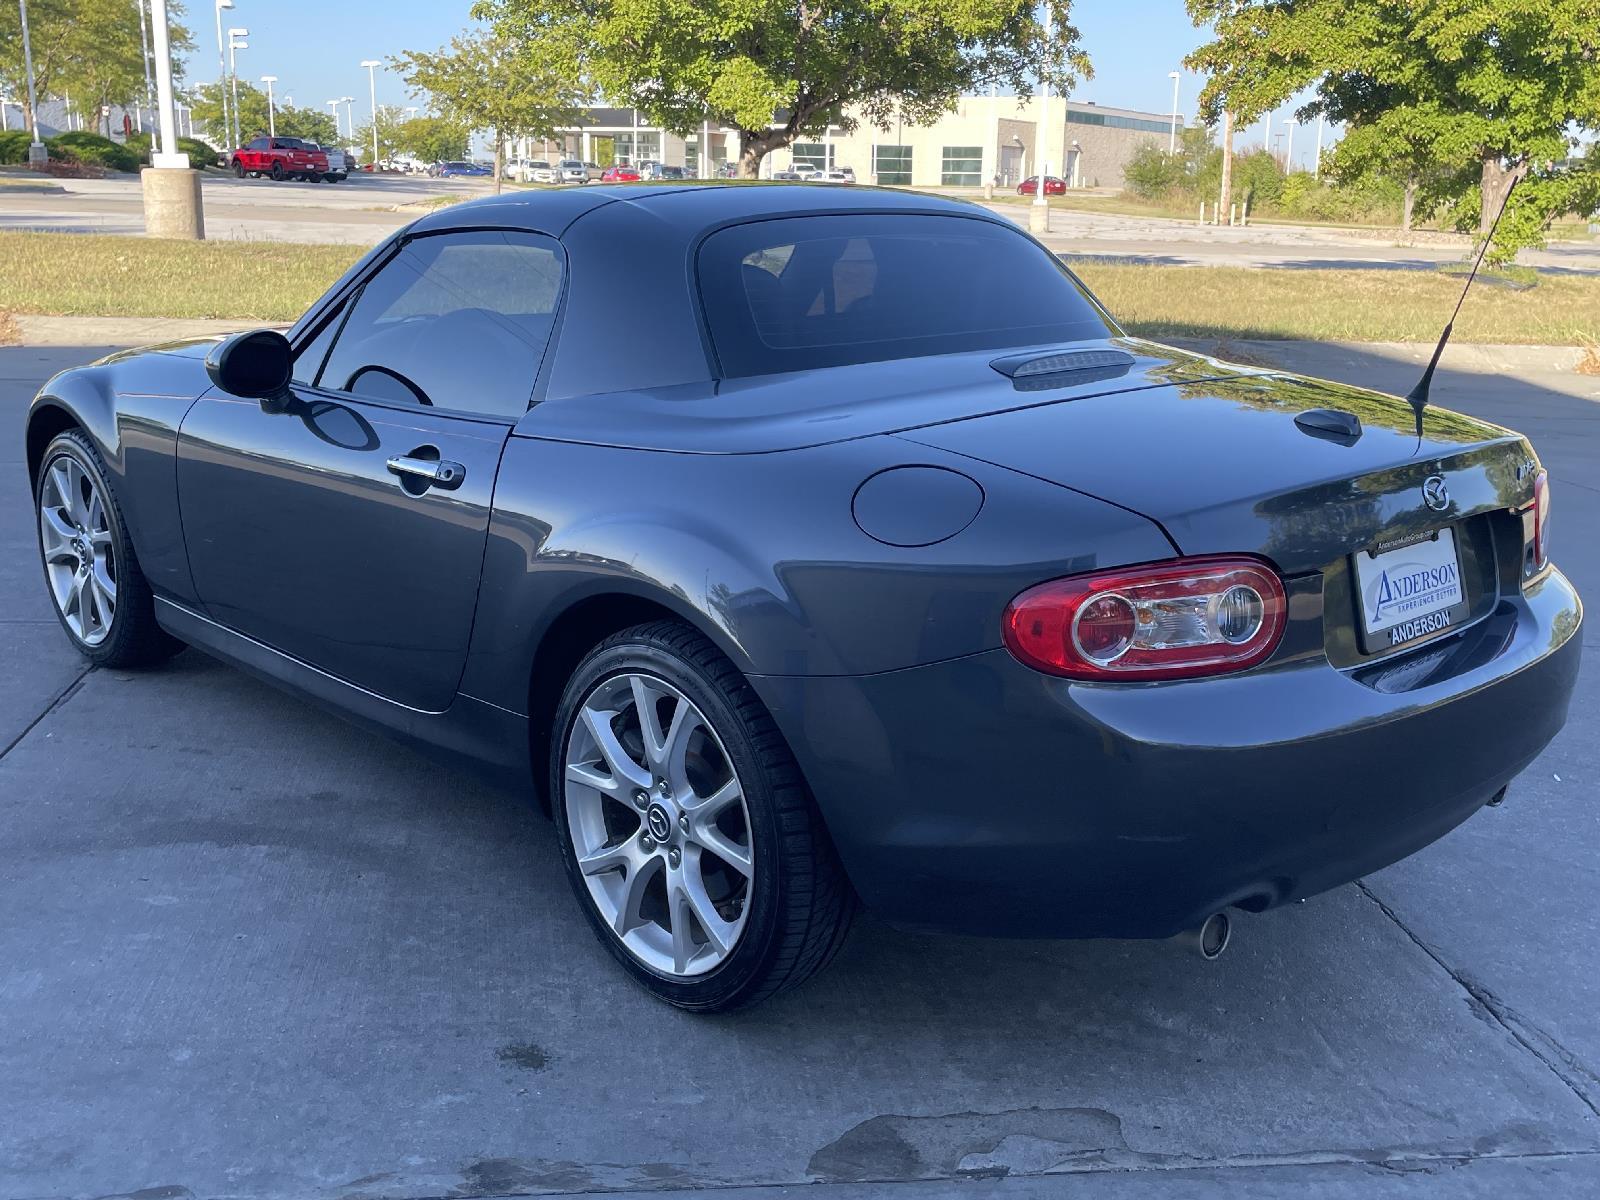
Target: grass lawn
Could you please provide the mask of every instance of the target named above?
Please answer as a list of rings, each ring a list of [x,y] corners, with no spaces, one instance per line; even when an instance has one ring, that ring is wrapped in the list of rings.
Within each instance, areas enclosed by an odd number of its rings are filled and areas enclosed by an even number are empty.
[[[0,233],[0,307],[18,314],[211,317],[287,322],[296,318],[364,251],[359,247],[223,241],[197,243],[79,234]],[[1435,272],[1376,270],[1295,270],[1087,263],[1075,269],[1129,331],[1147,336],[1433,342],[1460,289],[1460,280]],[[1479,284],[1461,316],[1455,335],[1459,341],[1593,345],[1600,342],[1600,277],[1554,277],[1525,292]]]

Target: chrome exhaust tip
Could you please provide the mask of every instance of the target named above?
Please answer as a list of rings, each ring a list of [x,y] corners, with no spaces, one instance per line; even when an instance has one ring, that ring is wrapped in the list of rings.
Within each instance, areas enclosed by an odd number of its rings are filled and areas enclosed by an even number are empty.
[[[1177,934],[1173,940],[1208,961],[1218,959],[1228,947],[1231,936],[1231,920],[1225,912],[1217,912],[1208,917],[1200,925]]]

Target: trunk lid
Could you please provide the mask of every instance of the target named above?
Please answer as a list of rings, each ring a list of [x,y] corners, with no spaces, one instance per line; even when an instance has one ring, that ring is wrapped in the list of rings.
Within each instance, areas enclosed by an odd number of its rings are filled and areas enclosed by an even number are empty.
[[[1358,550],[1531,501],[1533,454],[1520,436],[1490,423],[1429,409],[1419,444],[1414,411],[1402,400],[1361,389],[1277,373],[1240,374],[1111,393],[952,421],[904,433],[906,439],[1004,466],[1120,505],[1158,521],[1185,554],[1248,552],[1269,557],[1286,575],[1318,570]],[[1359,418],[1359,437],[1318,428],[1338,421],[1295,418],[1323,409]],[[1428,507],[1422,485],[1433,475],[1443,475],[1448,498],[1441,509]]]

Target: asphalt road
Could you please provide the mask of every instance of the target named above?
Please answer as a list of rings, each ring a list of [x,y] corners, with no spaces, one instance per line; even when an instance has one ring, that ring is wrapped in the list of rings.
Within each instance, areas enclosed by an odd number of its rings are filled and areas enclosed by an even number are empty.
[[[1463,258],[1466,244],[1400,246],[1389,236],[1327,227],[1260,224],[1247,227],[1202,227],[1196,222],[1089,212],[1056,202],[1044,240],[1053,250],[1075,257],[1164,264],[1406,270],[1426,270]],[[478,180],[433,180],[423,177],[358,175],[334,185],[233,178],[213,173],[202,180],[208,238],[372,244],[419,215],[419,209],[393,211],[395,206],[437,195],[483,195],[491,184]],[[142,234],[144,229],[140,183],[129,176],[89,181],[62,181],[62,195],[33,194],[0,187],[0,229]],[[1577,242],[1555,242],[1543,251],[1524,250],[1518,261],[1550,273],[1600,274],[1600,238]],[[1026,225],[1027,206],[997,202],[993,211]]]
[[[19,435],[26,400],[44,376],[90,350],[0,350],[0,633],[9,677],[0,712],[0,1197],[247,1198],[338,1200],[614,1191],[814,1200],[1108,1197],[1563,1197],[1600,1194],[1600,882],[1595,635],[1570,728],[1494,808],[1407,862],[1307,903],[1239,920],[1234,948],[1215,964],[1151,943],[1026,943],[906,936],[864,918],[831,970],[802,989],[736,1018],[696,1018],[664,1009],[624,982],[570,900],[549,826],[524,802],[374,738],[191,651],[149,674],[85,670],[54,623],[39,576]],[[1600,596],[1600,380],[1571,376],[1495,377],[1445,370],[1435,398],[1530,431],[1554,474],[1555,556],[1588,594]],[[1414,371],[1362,353],[1297,350],[1295,365],[1404,390]]]

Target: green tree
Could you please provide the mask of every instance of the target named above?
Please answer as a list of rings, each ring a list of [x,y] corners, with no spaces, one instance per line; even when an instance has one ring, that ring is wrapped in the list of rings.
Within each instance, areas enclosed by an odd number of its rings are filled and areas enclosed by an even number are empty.
[[[415,94],[424,94],[446,119],[468,129],[485,129],[491,134],[494,146],[494,187],[500,190],[503,147],[507,139],[552,136],[557,128],[576,121],[580,96],[572,80],[551,57],[535,52],[527,40],[494,34],[459,35],[445,48],[433,53],[407,52],[389,61]]]
[[[240,137],[246,141],[275,129],[278,135],[300,138],[326,146],[338,145],[341,140],[335,121],[329,113],[309,108],[277,107],[270,121],[266,93],[242,79],[238,81],[238,104]],[[226,87],[215,82],[195,86],[188,95],[195,121],[204,125],[213,144],[231,149],[231,131],[224,122],[222,99]]]
[[[393,105],[379,105],[377,113],[377,160],[389,160],[402,149],[399,132],[406,119],[402,107]],[[369,115],[369,119],[359,124],[351,135],[349,141],[359,161],[363,163],[372,161],[374,144],[373,122]]]
[[[525,40],[567,77],[590,81],[609,98],[639,107],[653,122],[685,135],[708,119],[740,132],[739,174],[754,178],[764,155],[802,138],[819,136],[830,122],[851,130],[863,119],[885,130],[896,120],[927,121],[948,110],[962,93],[1000,83],[1028,96],[1041,77],[1060,93],[1091,73],[1070,18],[1070,0],[1044,0],[1054,28],[1049,31],[1030,0],[717,0],[479,0],[473,11],[508,36]]]
[[[286,107],[277,109],[275,121],[277,134],[304,139],[325,147],[337,146],[341,141],[334,118],[328,112],[302,107]]]
[[[406,121],[398,129],[395,141],[401,152],[409,154],[425,162],[439,162],[459,159],[465,156],[471,133],[465,126],[437,116],[419,116]]]
[[[71,94],[77,110],[97,116],[101,105],[131,105],[144,99],[144,75],[136,0],[29,0],[29,27],[36,92],[40,100]],[[13,2],[0,4],[0,91],[23,106],[24,126],[32,123],[21,35],[19,6]],[[190,31],[181,23],[182,7],[175,3],[168,6],[175,70],[181,71],[183,53],[194,46]]]
[[[1492,256],[1503,261],[1534,240],[1567,202],[1588,185],[1566,179],[1567,172],[1593,169],[1583,164],[1566,166],[1574,131],[1600,129],[1600,0],[1186,0],[1192,18],[1213,28],[1214,39],[1188,56],[1187,65],[1210,76],[1201,97],[1202,113],[1212,121],[1225,105],[1248,122],[1310,87],[1315,97],[1298,111],[1303,120],[1324,114],[1372,142],[1362,157],[1370,164],[1386,163],[1412,180],[1475,179],[1476,196],[1458,195],[1462,219],[1475,218],[1480,236],[1485,236],[1510,188],[1532,172],[1530,187],[1518,190]]]

